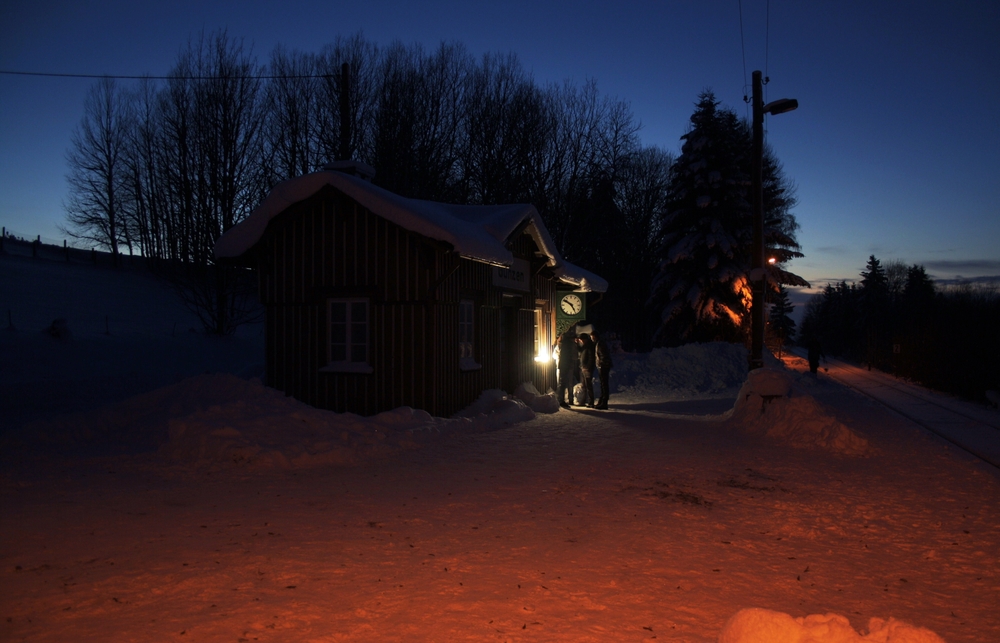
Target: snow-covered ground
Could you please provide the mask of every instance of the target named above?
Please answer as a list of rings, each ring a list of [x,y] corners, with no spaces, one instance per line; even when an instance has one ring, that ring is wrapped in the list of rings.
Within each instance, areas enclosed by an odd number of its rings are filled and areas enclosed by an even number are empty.
[[[197,324],[163,285],[146,275],[0,256],[0,306],[9,312],[15,330],[0,331],[0,505],[0,639],[38,641],[639,641],[995,641],[1000,640],[1000,479],[997,471],[851,390],[773,361],[747,378],[743,349],[716,343],[616,358],[610,410],[553,411],[551,396],[489,391],[460,418],[434,418],[418,410],[400,409],[369,418],[318,411],[267,389],[260,382],[260,329],[221,341],[187,330]],[[56,339],[42,330],[63,317],[72,335]]]

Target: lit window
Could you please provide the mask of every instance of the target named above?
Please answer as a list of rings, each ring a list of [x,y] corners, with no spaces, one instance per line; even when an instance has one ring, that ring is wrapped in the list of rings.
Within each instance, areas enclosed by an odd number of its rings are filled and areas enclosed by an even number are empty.
[[[542,342],[542,309],[536,307],[534,310],[533,322],[534,330],[533,334],[534,340],[534,354],[540,357],[545,346]]]
[[[534,343],[535,361],[541,363],[548,362],[551,358],[549,343],[547,340],[543,318],[543,310],[540,308],[534,308]]]
[[[329,299],[328,304],[328,364],[323,370],[342,372],[353,372],[370,373],[372,370],[369,364],[369,316],[367,299]]]

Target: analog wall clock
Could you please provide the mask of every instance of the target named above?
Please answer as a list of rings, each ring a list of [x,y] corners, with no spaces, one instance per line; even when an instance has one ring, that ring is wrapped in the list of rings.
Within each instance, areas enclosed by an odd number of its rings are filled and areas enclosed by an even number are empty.
[[[570,293],[563,297],[560,304],[563,313],[570,316],[577,315],[581,312],[583,305],[581,298],[578,295]]]

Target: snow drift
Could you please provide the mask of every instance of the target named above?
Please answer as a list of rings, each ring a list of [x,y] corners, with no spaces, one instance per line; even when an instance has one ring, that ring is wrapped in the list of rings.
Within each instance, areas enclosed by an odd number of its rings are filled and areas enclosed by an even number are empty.
[[[4,436],[5,448],[37,446],[52,452],[93,455],[156,450],[166,461],[197,469],[216,469],[235,466],[246,470],[297,469],[328,465],[350,465],[415,447],[427,440],[450,434],[489,431],[535,418],[535,412],[524,402],[499,390],[485,391],[475,403],[452,418],[437,418],[422,410],[402,407],[370,417],[316,409],[263,385],[259,379],[243,379],[232,374],[203,374],[91,411],[74,413],[27,425],[15,435]],[[519,391],[538,409],[547,409],[554,401],[554,394],[540,395],[532,387],[523,385]]]
[[[245,393],[242,397],[177,416],[170,420],[168,438],[159,449],[160,453],[173,461],[204,467],[235,465],[250,469],[291,468],[298,469],[326,465],[352,464],[412,448],[430,439],[455,433],[482,432],[533,419],[535,413],[522,402],[498,390],[485,391],[474,404],[452,418],[436,418],[423,410],[401,407],[369,417],[316,409],[252,380],[245,385]],[[203,390],[237,388],[233,376],[217,375],[192,378],[181,387]],[[186,394],[178,384],[177,396]]]
[[[764,436],[794,447],[803,448],[820,448],[845,455],[859,456],[870,454],[868,441],[840,422],[801,386],[797,384],[792,373],[780,366],[768,366],[750,372],[738,395],[736,403],[729,417],[730,421],[741,430],[754,435]]]
[[[615,354],[610,385],[611,392],[626,396],[654,394],[665,399],[684,399],[694,396],[732,396],[747,376],[747,350],[741,345],[719,342],[691,344],[673,348],[658,348],[647,354]]]

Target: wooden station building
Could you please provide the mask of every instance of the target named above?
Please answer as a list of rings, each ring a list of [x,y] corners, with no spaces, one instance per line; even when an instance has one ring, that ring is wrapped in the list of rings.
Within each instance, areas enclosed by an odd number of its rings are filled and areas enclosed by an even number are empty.
[[[461,206],[405,198],[371,184],[373,169],[356,162],[339,162],[322,171],[278,183],[248,218],[225,233],[215,245],[216,259],[256,267],[259,277],[259,295],[266,312],[266,384],[317,408],[371,415],[402,406],[422,409],[436,416],[450,416],[475,401],[483,390],[502,389],[512,393],[521,382],[531,382],[542,393],[555,383],[554,364],[547,354],[555,339],[557,314],[563,323],[562,298],[586,302],[587,292],[605,292],[606,280],[563,260],[533,205]]]

